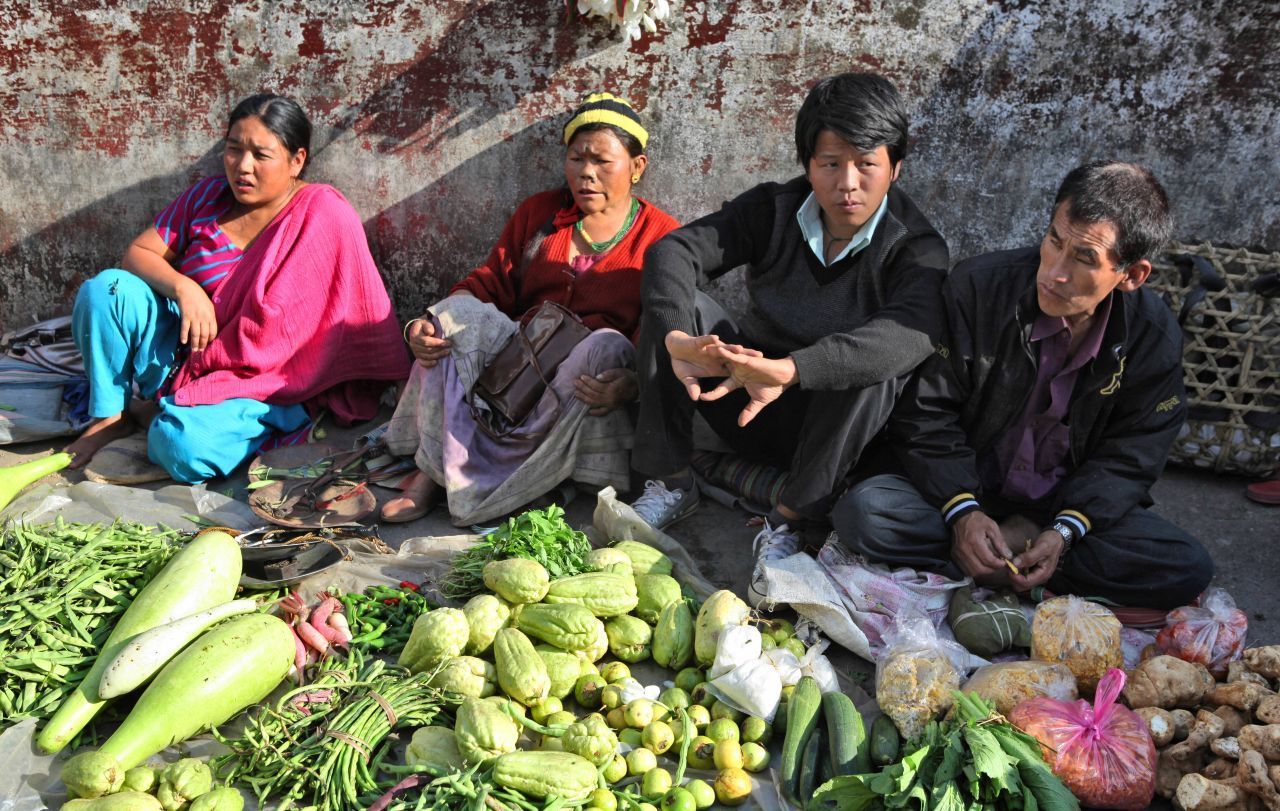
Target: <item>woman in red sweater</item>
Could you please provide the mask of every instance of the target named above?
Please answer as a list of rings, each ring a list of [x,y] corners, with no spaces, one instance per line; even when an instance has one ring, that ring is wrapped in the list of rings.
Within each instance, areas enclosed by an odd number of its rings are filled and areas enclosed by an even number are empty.
[[[646,248],[679,225],[671,216],[632,193],[647,167],[647,132],[630,104],[608,93],[589,95],[564,127],[565,187],[532,195],[517,208],[485,262],[452,288],[450,295],[408,324],[404,333],[417,362],[385,437],[393,454],[413,455],[418,468],[402,485],[403,495],[385,504],[380,515],[384,521],[408,522],[425,515],[445,492],[453,522],[462,527],[511,513],[569,478],[592,485],[626,487],[632,426],[624,407],[638,395],[633,356],[639,328],[641,271]],[[549,387],[517,433],[497,438],[477,424],[472,412],[472,387],[487,363],[513,334],[521,317],[546,301],[556,302],[576,314],[592,331],[557,369]]]

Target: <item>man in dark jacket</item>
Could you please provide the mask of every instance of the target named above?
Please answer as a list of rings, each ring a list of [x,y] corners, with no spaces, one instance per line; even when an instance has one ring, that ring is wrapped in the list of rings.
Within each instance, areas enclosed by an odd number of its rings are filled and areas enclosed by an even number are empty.
[[[643,274],[641,335],[636,357],[641,397],[632,466],[648,478],[644,494],[632,505],[643,519],[659,529],[689,514],[700,498],[690,469],[693,416],[696,410],[736,452],[788,471],[780,501],[754,542],[758,566],[747,593],[755,604],[762,599],[760,563],[799,551],[798,530],[803,519],[825,519],[839,487],[871,438],[883,428],[910,372],[932,352],[941,321],[940,289],[948,261],[946,244],[896,182],[907,144],[908,120],[901,97],[883,76],[845,73],[819,82],[806,97],[796,120],[797,156],[806,173],[785,184],[763,183],[724,205],[721,209],[671,233],[648,251]],[[703,290],[713,280],[743,265],[748,303],[744,316],[736,323]]]
[[[979,583],[1100,598],[1118,605],[1168,609],[1188,603],[1208,585],[1214,567],[1202,544],[1149,510],[1151,488],[1185,417],[1180,330],[1167,305],[1143,286],[1151,270],[1150,259],[1170,236],[1172,225],[1166,193],[1148,169],[1134,164],[1099,161],[1069,172],[1056,195],[1051,222],[1040,247],[983,255],[956,265],[944,288],[949,335],[907,388],[889,427],[908,476],[878,476],[861,483],[841,499],[832,516],[841,540],[873,561],[974,577]]]

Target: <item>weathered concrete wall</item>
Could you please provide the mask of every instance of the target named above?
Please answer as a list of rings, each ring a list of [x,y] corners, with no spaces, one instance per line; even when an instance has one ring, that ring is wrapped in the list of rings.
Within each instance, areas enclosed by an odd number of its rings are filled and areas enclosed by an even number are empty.
[[[674,15],[657,35],[630,45],[596,22],[565,21],[563,0],[394,2],[174,0],[103,3],[0,1],[0,325],[13,326],[68,306],[80,281],[113,262],[153,214],[194,178],[215,171],[225,113],[241,97],[265,88],[292,95],[310,112],[317,129],[311,178],[338,185],[357,208],[402,314],[415,314],[483,256],[519,198],[559,182],[561,150],[556,141],[563,115],[587,91],[605,87],[633,99],[653,131],[652,166],[642,193],[685,220],[760,181],[793,175],[793,114],[815,77],[850,69],[875,68],[894,78],[911,102],[916,143],[902,180],[948,238],[956,257],[1036,239],[1045,222],[1049,197],[1061,174],[1081,160],[1114,155],[1151,164],[1173,193],[1181,237],[1280,247],[1280,126],[1280,5],[1274,0],[1060,0],[1008,2],[901,0],[677,0]]]

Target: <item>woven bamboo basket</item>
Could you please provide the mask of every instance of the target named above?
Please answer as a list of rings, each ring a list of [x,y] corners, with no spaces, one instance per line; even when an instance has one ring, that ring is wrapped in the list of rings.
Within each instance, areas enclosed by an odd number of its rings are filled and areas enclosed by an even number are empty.
[[[1174,445],[1169,461],[1222,473],[1269,475],[1280,468],[1280,251],[1267,254],[1208,244],[1174,244],[1155,262],[1148,286],[1158,291],[1179,317],[1184,335],[1183,367],[1189,406],[1188,419]]]

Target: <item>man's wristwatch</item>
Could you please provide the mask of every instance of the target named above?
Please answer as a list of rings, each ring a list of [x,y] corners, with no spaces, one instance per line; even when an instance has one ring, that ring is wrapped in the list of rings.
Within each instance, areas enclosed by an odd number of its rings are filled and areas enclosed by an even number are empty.
[[[1059,559],[1065,556],[1070,549],[1073,543],[1075,535],[1073,530],[1069,525],[1062,521],[1055,521],[1051,526],[1052,530],[1060,534],[1063,539],[1064,544]]]

